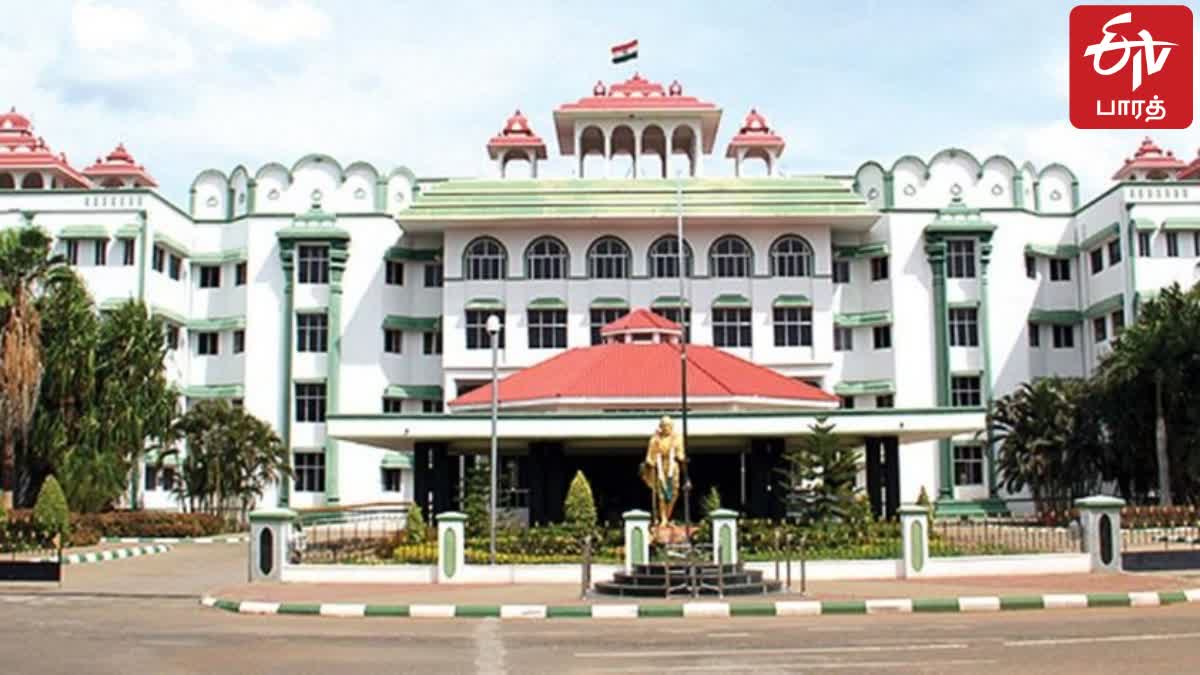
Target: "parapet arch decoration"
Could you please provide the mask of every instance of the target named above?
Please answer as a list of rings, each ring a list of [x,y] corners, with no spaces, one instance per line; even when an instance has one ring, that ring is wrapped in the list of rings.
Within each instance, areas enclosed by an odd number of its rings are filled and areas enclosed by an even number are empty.
[[[224,172],[217,169],[210,168],[202,171],[195,176],[190,188],[193,193],[199,184],[206,178],[217,178],[227,190],[230,183],[229,179]]]
[[[980,166],[978,178],[982,176],[987,166],[992,163],[999,163],[1006,164],[1009,168],[1014,176],[1019,174],[1020,170],[1012,159],[1002,154],[994,154],[985,159]]]
[[[375,183],[379,182],[381,174],[372,164],[366,161],[359,160],[353,162],[345,167],[344,174],[348,176],[358,170],[365,170],[370,174],[372,179]]]
[[[928,163],[927,176],[936,162],[944,156],[951,159],[957,158],[959,156],[964,156],[970,160],[975,166],[975,173],[977,178],[982,177],[982,165],[973,153],[958,147],[949,147],[936,152],[930,159]]]
[[[336,171],[336,180],[340,186],[345,180],[345,171],[339,162],[331,156],[323,153],[310,153],[303,156],[294,163],[291,170],[291,174],[295,174],[304,165],[311,163],[319,164],[324,163],[332,164]]]
[[[1053,162],[1045,166],[1039,172],[1035,173],[1040,181],[1044,175],[1052,170],[1060,170],[1066,173],[1070,177],[1071,185],[1078,185],[1078,180],[1074,172],[1065,165],[1057,162]],[[1032,169],[1032,164],[1029,165]]]
[[[255,181],[257,182],[263,178],[269,171],[277,171],[286,177],[287,185],[291,185],[293,178],[291,171],[285,166],[278,162],[268,162],[260,167],[255,174]]]
[[[410,184],[415,186],[417,181],[417,177],[413,171],[406,166],[401,165],[394,168],[388,173],[386,177],[388,181],[399,175],[409,180]]]

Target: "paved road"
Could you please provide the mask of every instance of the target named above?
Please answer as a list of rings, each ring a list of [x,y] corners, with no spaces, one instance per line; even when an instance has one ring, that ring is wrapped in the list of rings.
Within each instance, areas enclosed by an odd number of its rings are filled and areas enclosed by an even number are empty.
[[[168,673],[212,672],[571,673],[882,672],[1012,673],[1193,672],[1200,661],[1200,608],[1193,605],[1143,609],[1069,610],[972,615],[833,616],[790,619],[680,620],[503,622],[496,620],[340,620],[290,616],[262,617],[238,615],[199,607],[192,596],[210,585],[239,581],[245,573],[243,548],[231,545],[196,546],[159,556],[70,569],[64,594],[0,589],[0,614],[5,620],[0,646],[0,660],[7,672]]]

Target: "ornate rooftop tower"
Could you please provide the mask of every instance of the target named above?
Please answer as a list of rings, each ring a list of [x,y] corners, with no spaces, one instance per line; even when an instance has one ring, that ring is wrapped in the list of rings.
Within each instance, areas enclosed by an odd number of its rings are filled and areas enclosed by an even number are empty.
[[[104,160],[98,158],[94,164],[83,171],[83,174],[93,181],[97,186],[105,188],[140,187],[157,187],[156,181],[148,174],[143,166],[136,163],[131,155],[125,148],[123,144],[118,144],[115,149],[106,156]]]
[[[746,117],[738,134],[730,142],[725,156],[735,160],[735,176],[740,177],[743,159],[758,158],[765,162],[768,175],[774,175],[777,170],[778,161],[785,146],[784,140],[770,129],[764,116],[752,108]]]
[[[1113,180],[1173,180],[1178,178],[1180,173],[1186,166],[1183,161],[1175,157],[1172,151],[1164,151],[1147,136],[1142,142],[1132,158],[1127,158],[1124,164],[1113,176]]]

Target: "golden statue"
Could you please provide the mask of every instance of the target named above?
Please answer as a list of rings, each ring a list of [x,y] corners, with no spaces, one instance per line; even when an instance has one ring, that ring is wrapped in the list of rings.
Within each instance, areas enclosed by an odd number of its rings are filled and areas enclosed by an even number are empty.
[[[668,416],[662,416],[656,431],[650,438],[645,459],[640,469],[643,482],[650,488],[653,496],[653,511],[657,526],[664,527],[670,523],[672,512],[679,495],[681,475],[687,461],[682,437],[674,431],[672,419]]]

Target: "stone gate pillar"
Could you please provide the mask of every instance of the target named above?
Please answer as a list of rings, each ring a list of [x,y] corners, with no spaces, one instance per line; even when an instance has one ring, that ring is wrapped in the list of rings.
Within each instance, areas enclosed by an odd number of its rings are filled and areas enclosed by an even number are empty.
[[[720,565],[734,565],[738,563],[738,543],[737,512],[727,509],[718,509],[709,514],[712,529],[713,545],[713,563]]]
[[[290,550],[291,531],[297,519],[297,513],[289,509],[272,509],[251,512],[248,517],[250,525],[250,545],[249,578],[252,582],[272,581],[277,582],[282,581],[281,570],[288,561]]]
[[[1091,496],[1074,501],[1080,514],[1081,528],[1085,551],[1090,556],[1092,572],[1118,572],[1122,571],[1120,511],[1125,504],[1123,499],[1107,496]]]
[[[465,561],[465,524],[467,516],[460,512],[448,511],[436,515],[438,552],[436,577],[437,583],[456,583],[463,572]]]
[[[922,576],[928,564],[929,556],[929,525],[930,511],[927,507],[911,504],[905,504],[899,508],[903,553],[902,552],[904,578],[910,578]]]
[[[635,565],[649,563],[650,520],[651,514],[642,510],[630,510],[623,514],[624,523],[625,573],[631,573]]]

